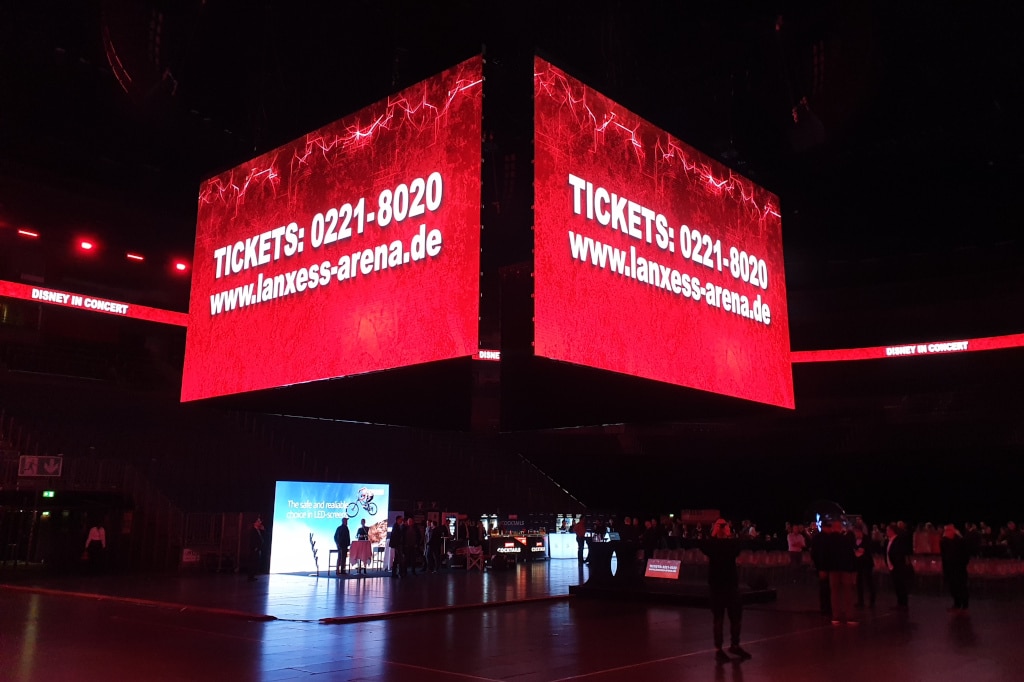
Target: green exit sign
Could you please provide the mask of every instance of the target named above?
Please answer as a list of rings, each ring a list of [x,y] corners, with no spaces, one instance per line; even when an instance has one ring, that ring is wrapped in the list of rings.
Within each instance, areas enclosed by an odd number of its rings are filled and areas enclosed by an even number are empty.
[[[43,498],[54,498],[55,496],[55,491],[51,490],[44,490],[42,494]]]

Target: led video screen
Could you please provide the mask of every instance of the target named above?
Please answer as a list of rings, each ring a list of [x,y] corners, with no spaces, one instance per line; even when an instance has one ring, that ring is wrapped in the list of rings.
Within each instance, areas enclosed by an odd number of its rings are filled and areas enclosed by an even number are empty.
[[[857,348],[802,351],[792,351],[791,358],[792,363],[834,362],[943,355],[1021,347],[1024,346],[1024,334],[1010,334],[1010,335],[895,345]]]
[[[187,326],[187,316],[182,313],[133,304],[66,291],[0,280],[0,296],[43,303],[110,315],[179,326]]]
[[[482,72],[482,59],[478,56],[207,181],[200,188],[192,284],[181,397],[187,401],[370,372],[471,355],[478,349]]]
[[[779,197],[665,132],[538,57],[534,70],[535,176],[534,344],[538,356],[785,407],[794,407]]]
[[[356,531],[365,519],[371,542],[378,545],[387,535],[389,485],[376,483],[354,483],[277,481],[272,526],[270,573],[303,573],[310,574],[327,570],[330,550],[335,549],[334,535],[343,518],[347,518],[351,539],[356,540]]]

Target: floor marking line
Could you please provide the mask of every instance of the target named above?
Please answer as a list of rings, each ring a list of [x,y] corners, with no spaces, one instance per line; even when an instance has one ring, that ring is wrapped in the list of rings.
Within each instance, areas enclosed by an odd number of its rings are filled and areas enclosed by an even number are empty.
[[[225,638],[257,643],[262,643],[264,637],[257,638],[226,634],[218,631],[177,625],[121,616],[113,616],[110,620],[122,621],[129,623],[136,623],[145,625],[182,631]]]
[[[673,656],[616,667],[568,677],[561,678],[556,682],[564,682],[571,680],[586,679],[594,676],[626,671],[647,666],[654,664],[674,661],[715,652],[716,648],[706,648]],[[805,634],[826,629],[830,630],[835,627],[829,623],[810,628],[803,629],[745,642],[747,646],[773,641],[792,636]],[[875,618],[883,618],[892,614],[883,614]]]
[[[382,663],[420,671],[438,673],[447,676],[455,676],[463,679],[472,680],[476,680],[480,682],[500,682],[499,678],[488,678],[446,670],[388,660],[386,659],[379,659]]]
[[[257,621],[264,621],[277,620],[273,615],[249,613],[224,608],[189,605],[178,603],[131,597],[61,590],[30,586],[20,586],[0,584],[0,589],[29,593],[57,596],[84,598],[100,601],[110,601],[175,610],[181,612],[189,611],[199,613],[223,615]]]
[[[318,620],[320,624],[340,624],[378,620],[382,620],[415,615],[427,615],[445,612],[451,612],[511,606],[519,606],[545,602],[568,601],[573,595],[566,594],[524,598],[497,602],[480,602],[467,604],[445,605],[440,606],[389,612],[343,616],[325,617]]]

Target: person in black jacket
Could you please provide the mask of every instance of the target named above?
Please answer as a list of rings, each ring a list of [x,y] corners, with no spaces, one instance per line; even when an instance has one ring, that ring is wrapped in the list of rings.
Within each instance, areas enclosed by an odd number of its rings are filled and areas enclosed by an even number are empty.
[[[440,526],[432,520],[428,520],[424,538],[424,553],[426,570],[432,573],[437,573],[440,566],[440,560],[445,532],[445,526]]]
[[[831,593],[829,584],[825,554],[825,548],[828,542],[827,537],[831,531],[831,526],[826,523],[819,528],[816,524],[812,524],[813,531],[810,541],[810,554],[818,582],[819,609],[821,614],[825,616],[831,616],[832,611],[831,598]]]
[[[402,516],[397,516],[394,522],[389,540],[389,546],[392,551],[391,578],[402,578],[405,561],[404,551],[405,549],[405,528],[404,521]]]
[[[748,659],[752,656],[740,646],[742,604],[739,597],[736,561],[740,551],[739,543],[732,535],[731,529],[726,519],[720,518],[712,525],[711,538],[701,542],[701,550],[708,558],[708,579],[711,607],[713,618],[713,633],[716,659],[719,663],[730,661],[730,656],[723,651],[724,635],[724,616],[728,613],[730,624],[730,643],[729,652],[741,659]]]
[[[865,592],[869,598],[869,606],[874,608],[876,599],[876,593],[874,577],[874,558],[875,550],[874,543],[862,527],[858,526],[854,528],[855,547],[856,581],[857,598],[856,607],[862,609],[865,605]]]
[[[250,549],[248,581],[252,582],[257,580],[256,574],[262,569],[264,546],[264,533],[265,529],[261,516],[257,516],[250,530]]]
[[[968,543],[953,524],[946,524],[940,542],[940,548],[942,563],[943,577],[949,588],[953,601],[950,611],[957,613],[966,613],[968,606],[968,565],[970,558],[970,553]]]
[[[348,518],[343,516],[340,524],[336,529],[334,536],[337,552],[336,576],[340,576],[347,573],[346,567],[349,548],[351,544],[351,538],[350,531],[347,524]]]
[[[645,564],[651,560],[655,551],[658,547],[658,531],[654,524],[651,520],[645,520],[644,527],[640,537],[641,546],[643,553]]]
[[[908,606],[909,583],[911,575],[910,560],[911,546],[905,534],[900,534],[897,524],[889,524],[886,530],[887,538],[885,552],[887,565],[889,569],[893,587],[897,597],[897,609],[906,610]]]
[[[422,556],[422,552],[419,527],[413,518],[409,517],[405,522],[403,557],[404,561],[402,569],[404,575],[416,575],[417,571],[417,559]]]
[[[857,621],[850,618],[853,600],[853,593],[857,572],[854,535],[846,529],[841,518],[833,518],[830,523],[832,531],[823,537],[824,543],[823,553],[829,582],[833,625],[857,624]]]

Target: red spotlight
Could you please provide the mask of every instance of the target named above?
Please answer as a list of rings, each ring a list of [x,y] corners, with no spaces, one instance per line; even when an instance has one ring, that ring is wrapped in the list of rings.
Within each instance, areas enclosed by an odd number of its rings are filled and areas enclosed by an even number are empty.
[[[90,240],[81,240],[79,244],[80,250],[88,252],[95,249],[95,244]]]
[[[17,230],[17,234],[28,238],[39,238],[39,233],[29,229],[24,228],[20,228]]]
[[[184,273],[188,271],[188,263],[182,260],[175,260],[173,263],[173,270],[177,273]]]
[[[142,255],[130,252],[126,252],[126,258],[129,260],[139,262],[143,262],[144,258]]]

